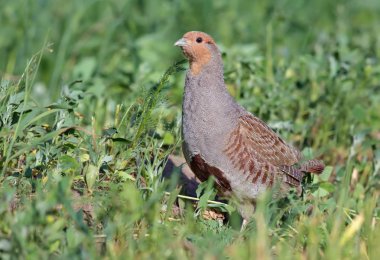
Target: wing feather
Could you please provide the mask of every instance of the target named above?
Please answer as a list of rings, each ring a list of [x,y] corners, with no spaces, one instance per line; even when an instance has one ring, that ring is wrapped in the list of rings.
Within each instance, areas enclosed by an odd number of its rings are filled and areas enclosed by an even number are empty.
[[[289,166],[289,168],[300,160],[300,152],[293,147],[287,144],[270,128],[260,119],[250,114],[239,117],[240,118],[237,126],[230,136],[224,153],[230,158],[235,168],[247,175],[247,180],[251,179],[252,183],[258,183],[260,179],[262,184],[267,183],[272,185],[275,173],[282,172],[286,173],[284,166]],[[295,183],[297,178],[292,177],[292,184]]]

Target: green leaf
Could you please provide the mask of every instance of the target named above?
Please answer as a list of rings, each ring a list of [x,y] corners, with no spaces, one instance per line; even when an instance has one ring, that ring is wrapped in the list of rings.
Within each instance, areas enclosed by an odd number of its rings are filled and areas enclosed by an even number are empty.
[[[175,140],[175,139],[172,133],[168,132],[165,132],[163,139],[163,143],[166,145],[170,145],[174,144]]]
[[[111,136],[117,133],[117,129],[115,127],[111,127],[113,128],[110,128],[103,130],[102,135],[102,137],[113,137]]]
[[[196,191],[197,197],[199,197],[199,201],[197,205],[197,211],[198,213],[202,210],[207,208],[208,204],[208,200],[213,200],[215,197],[216,193],[214,189],[214,179],[212,178],[210,178],[206,181],[201,183],[198,187]],[[202,193],[203,191],[203,195]]]
[[[172,213],[172,210],[174,202],[176,201],[177,197],[179,194],[181,190],[181,188],[177,188],[173,190],[172,190],[170,194],[169,198],[167,202],[167,207],[165,217],[166,220]]]
[[[335,189],[335,185],[329,182],[324,182],[320,184],[320,188],[325,190],[330,193],[334,191]]]
[[[352,113],[356,120],[360,121],[364,121],[367,115],[367,113],[364,108],[361,105],[357,104],[356,104],[352,110]]]
[[[335,188],[335,187],[332,183],[328,182],[323,182],[319,184],[319,188],[315,191],[312,194],[316,197],[324,197],[328,195],[333,192],[334,192]]]
[[[329,193],[329,192],[323,189],[320,188],[318,189],[314,192],[313,193],[312,192],[313,196],[318,197],[324,197],[330,194]]]
[[[77,171],[80,167],[80,165],[78,161],[74,158],[70,156],[66,155],[64,155],[59,158],[59,167],[60,167],[62,171],[67,173],[69,172],[73,172]]]
[[[88,191],[91,192],[92,192],[92,189],[96,181],[99,171],[99,169],[95,166],[91,164],[87,167],[85,174],[85,180],[87,187]]]
[[[313,183],[317,183],[322,181],[325,182],[323,181],[328,181],[328,179],[329,179],[334,168],[331,166],[326,166],[323,172],[319,175],[315,175],[314,178]]]
[[[133,172],[133,169],[129,170],[131,171],[116,171],[116,173],[123,181],[132,180],[130,181],[134,181],[137,179],[129,173]]]
[[[93,57],[84,57],[86,58],[82,58],[81,62],[77,64],[74,68],[74,74],[76,78],[80,78],[86,81],[90,79],[96,67],[97,63],[95,58]]]

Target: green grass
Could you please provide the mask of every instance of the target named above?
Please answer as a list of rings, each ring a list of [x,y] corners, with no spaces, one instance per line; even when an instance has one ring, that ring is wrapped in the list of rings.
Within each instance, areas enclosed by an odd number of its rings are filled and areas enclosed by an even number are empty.
[[[380,3],[376,0],[352,1],[228,1],[61,1],[16,1],[0,1],[0,258],[66,258],[70,259],[117,258],[214,258],[345,259],[376,259],[380,252],[379,198],[380,184]],[[212,34],[224,53],[225,77],[230,91],[240,104],[266,121],[287,140],[301,148],[306,157],[320,157],[329,166],[321,176],[305,179],[303,196],[299,198],[292,195],[280,201],[270,201],[267,195],[260,200],[255,218],[243,234],[239,233],[239,216],[231,206],[212,203],[215,193],[206,182],[197,209],[187,197],[177,198],[176,178],[162,182],[161,175],[169,154],[180,154],[180,123],[185,64],[176,63],[184,58],[172,44],[188,30],[201,30]],[[216,207],[230,217],[225,223],[203,218],[201,213],[208,207]],[[182,210],[180,215],[171,212],[176,206]]]

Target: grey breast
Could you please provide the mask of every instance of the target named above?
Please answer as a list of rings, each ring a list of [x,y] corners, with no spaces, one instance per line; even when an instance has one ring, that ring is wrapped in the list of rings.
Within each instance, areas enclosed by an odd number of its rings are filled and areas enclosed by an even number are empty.
[[[196,77],[192,76],[190,72],[187,73],[184,96],[183,108],[182,127],[184,143],[184,152],[186,157],[190,157],[195,154],[201,154],[205,160],[218,166],[218,162],[222,159],[224,150],[228,136],[237,124],[237,119],[241,113],[241,108],[235,103],[233,99],[227,91],[225,87],[223,78],[217,77],[215,79],[215,74],[209,73],[205,67],[205,72]]]

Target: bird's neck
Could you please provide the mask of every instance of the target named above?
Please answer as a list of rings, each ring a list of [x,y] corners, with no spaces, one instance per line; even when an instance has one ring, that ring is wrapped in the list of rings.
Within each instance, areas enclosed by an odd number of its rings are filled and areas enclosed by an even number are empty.
[[[186,88],[195,88],[191,91],[207,91],[207,88],[215,90],[218,89],[218,92],[222,92],[226,91],[224,79],[224,72],[222,59],[220,55],[215,55],[206,61],[202,60],[190,61],[190,67],[187,73],[186,80]]]
[[[224,116],[231,113],[237,105],[227,90],[224,80],[223,73],[223,67],[221,58],[219,55],[218,59],[213,59],[203,67],[201,72],[197,75],[194,75],[191,70],[188,71],[186,77],[185,88],[183,105],[184,117],[188,116],[192,117],[195,115],[201,118],[206,117],[211,118]]]
[[[211,74],[217,76],[221,76],[223,79],[223,66],[222,59],[219,53],[218,54],[210,55],[204,55],[200,57],[195,60],[190,59],[189,62],[190,67],[189,72],[191,76],[196,77],[201,75],[202,74]]]

